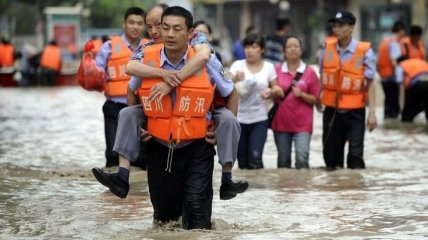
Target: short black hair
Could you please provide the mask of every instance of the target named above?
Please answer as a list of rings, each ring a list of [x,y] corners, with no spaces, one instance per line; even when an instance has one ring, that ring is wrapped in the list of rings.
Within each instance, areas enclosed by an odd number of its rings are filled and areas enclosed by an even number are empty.
[[[162,15],[162,23],[165,16],[179,16],[184,18],[187,29],[191,29],[193,24],[193,17],[191,13],[189,11],[182,7],[178,6],[173,6],[166,9],[165,10]]]
[[[303,43],[300,38],[296,35],[287,35],[284,40],[283,43],[283,48],[285,49],[287,43],[289,39],[290,39],[294,38],[298,40],[299,44],[301,49],[303,50]]]
[[[2,43],[6,45],[10,44],[10,42],[9,38],[8,38],[4,36],[2,37],[1,38],[1,43]]]
[[[157,4],[153,6],[145,13],[144,17],[144,21],[146,24],[146,18],[148,13],[154,9],[157,8],[161,8],[163,13],[169,6],[168,5],[164,3],[159,3],[161,4]]]
[[[410,28],[409,35],[414,36],[420,36],[422,35],[422,31],[423,31],[421,27],[416,25],[412,25]]]
[[[210,25],[206,22],[203,20],[199,20],[195,22],[194,22],[192,27],[195,28],[200,25],[205,25],[207,27],[209,34],[212,34],[212,29]]]
[[[244,38],[242,42],[244,47],[247,46],[255,44],[257,44],[263,49],[265,49],[265,40],[263,36],[259,34],[255,33],[250,33]]]
[[[138,7],[134,7],[136,6],[132,7],[131,7],[126,10],[124,16],[124,18],[125,22],[127,18],[131,15],[139,15],[143,17],[143,19],[145,15],[145,11],[142,9]]]
[[[280,18],[276,20],[276,30],[281,30],[286,26],[292,25],[291,24],[291,23],[289,19],[287,18]]]
[[[402,30],[405,30],[406,28],[403,22],[401,21],[396,21],[393,25],[391,29],[391,30],[393,33],[397,33]]]
[[[109,40],[111,38],[107,35],[102,35],[101,39],[103,43]]]

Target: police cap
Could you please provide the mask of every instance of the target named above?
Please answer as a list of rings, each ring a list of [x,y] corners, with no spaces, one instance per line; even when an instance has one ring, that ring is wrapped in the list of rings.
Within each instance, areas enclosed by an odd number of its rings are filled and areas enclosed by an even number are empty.
[[[356,23],[356,19],[354,15],[350,12],[346,11],[339,11],[328,21],[329,23],[338,22],[344,23],[348,24],[353,25]]]

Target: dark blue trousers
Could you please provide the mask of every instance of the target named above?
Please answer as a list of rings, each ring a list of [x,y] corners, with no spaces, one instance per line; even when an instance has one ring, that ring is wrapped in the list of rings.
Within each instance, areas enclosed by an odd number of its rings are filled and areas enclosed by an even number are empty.
[[[330,107],[327,106],[323,114],[323,154],[325,163],[327,168],[344,168],[344,148],[347,140],[349,144],[349,149],[347,157],[347,167],[352,169],[361,168],[365,168],[365,165],[363,157],[364,147],[365,121],[365,109],[350,110],[345,112],[340,112]]]
[[[386,79],[381,82],[385,97],[384,102],[384,117],[385,119],[390,118],[398,118],[399,112],[400,114],[399,97],[399,84],[396,82],[394,77],[391,78],[387,79]]]
[[[126,107],[128,105],[121,103],[116,103],[112,101],[107,100],[102,107],[104,116],[104,124],[105,136],[106,148],[105,152],[106,162],[106,167],[117,166],[118,164],[118,154],[113,151],[114,142],[115,140],[118,123],[118,118],[120,110]]]
[[[168,153],[169,148],[154,140],[147,142],[147,152],[148,156],[147,165],[147,173],[150,196],[154,211],[154,219],[158,221],[165,222],[176,220],[181,216],[184,229],[211,229],[212,201],[213,197],[212,180],[215,150],[213,145],[208,143],[203,139],[193,141],[190,145],[177,149],[173,150],[170,165],[171,172],[168,171]]]

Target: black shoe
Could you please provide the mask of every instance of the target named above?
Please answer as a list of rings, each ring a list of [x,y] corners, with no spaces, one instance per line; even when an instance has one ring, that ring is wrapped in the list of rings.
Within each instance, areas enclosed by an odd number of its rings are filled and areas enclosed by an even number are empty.
[[[220,185],[220,199],[223,200],[228,200],[233,198],[236,197],[237,194],[245,192],[248,188],[249,185],[248,182],[244,181],[239,181],[235,183],[235,182]]]
[[[96,167],[92,169],[92,172],[95,177],[100,183],[109,188],[110,191],[117,196],[121,198],[126,198],[127,195],[129,191],[129,183],[123,181],[118,178],[117,173],[107,173],[100,169],[101,168],[96,168]]]

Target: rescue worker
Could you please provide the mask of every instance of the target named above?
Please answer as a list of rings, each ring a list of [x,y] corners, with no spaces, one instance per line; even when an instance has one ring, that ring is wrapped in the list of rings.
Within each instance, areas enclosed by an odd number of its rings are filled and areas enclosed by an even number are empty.
[[[392,34],[384,38],[379,45],[377,66],[378,72],[382,79],[381,83],[385,97],[384,100],[384,118],[386,119],[390,118],[394,119],[398,117],[400,111],[399,102],[399,86],[395,79],[395,74],[394,70],[397,65],[397,60],[401,55],[401,47],[400,42],[401,38],[405,36],[405,26],[400,20],[394,23],[391,30]]]
[[[105,156],[106,158],[106,167],[117,166],[119,161],[117,152],[113,152],[113,148],[116,135],[119,111],[127,106],[127,88],[130,76],[125,73],[125,66],[134,53],[139,52],[142,47],[141,38],[144,27],[144,16],[145,12],[139,7],[129,7],[124,14],[124,21],[123,25],[124,33],[120,36],[113,36],[103,44],[95,59],[96,65],[100,71],[105,71],[107,78],[107,84],[105,89],[106,101],[103,106],[105,138],[106,144]]]
[[[98,168],[93,168],[93,174],[100,182],[108,187],[117,196],[123,198],[127,196],[129,189],[129,169],[130,163],[134,162],[138,155],[143,153],[138,151],[137,147],[140,141],[139,133],[134,130],[145,125],[146,120],[139,100],[132,90],[128,89],[128,106],[133,106],[123,109],[120,113],[118,132],[115,143],[114,150],[119,153],[119,171],[112,174],[105,172]],[[232,182],[232,170],[233,164],[236,160],[237,148],[240,132],[240,126],[236,119],[236,110],[233,105],[226,108],[222,98],[216,94],[217,99],[213,113],[213,117],[218,125],[216,132],[217,137],[223,140],[218,142],[219,162],[222,166],[222,184],[220,188],[220,199],[224,200],[228,200],[245,191],[248,187],[248,183],[244,181]],[[212,50],[209,46],[207,37],[203,34],[197,33],[190,42],[197,54],[185,64],[183,68],[179,71],[155,68],[139,63],[145,52],[136,55],[134,61],[128,62],[126,70],[129,74],[144,78],[162,78],[171,86],[178,86],[181,82],[196,73],[211,57]],[[161,18],[163,11],[167,8],[162,4],[158,4],[148,11],[145,18],[146,26],[153,45],[162,46],[163,39],[161,37]],[[219,74],[224,74],[224,71],[219,61],[214,61],[216,68]],[[211,142],[211,139],[206,139]]]
[[[3,68],[9,68],[14,66],[15,58],[15,51],[14,47],[7,38],[3,37],[2,37],[0,45],[0,67]]]
[[[347,140],[349,144],[349,149],[347,159],[347,167],[351,169],[358,169],[365,168],[365,164],[363,159],[365,124],[366,113],[365,109],[366,103],[366,97],[368,94],[368,104],[369,108],[367,122],[369,130],[372,131],[377,125],[375,109],[375,92],[373,79],[376,71],[375,62],[375,55],[368,42],[360,42],[353,38],[352,34],[356,20],[355,16],[351,12],[343,11],[339,11],[329,21],[332,27],[332,31],[338,40],[333,39],[325,43],[325,47],[321,53],[320,60],[320,70],[322,81],[321,103],[325,106],[323,117],[323,155],[327,170],[333,170],[344,167],[344,148]]]
[[[57,78],[60,73],[61,69],[61,49],[57,44],[56,40],[51,40],[45,47],[41,55],[40,61],[41,73],[41,78],[39,84],[46,86],[54,86]]]
[[[422,29],[421,27],[416,25],[412,25],[409,32],[409,36],[404,37],[401,39],[401,43],[402,55],[407,57],[408,58],[418,58],[424,60],[425,58],[426,50],[425,52],[425,47],[422,40]]]
[[[213,196],[212,184],[213,162],[215,153],[214,146],[205,140],[209,116],[208,112],[214,93],[215,88],[223,96],[227,96],[234,91],[233,83],[213,69],[220,70],[220,66],[212,66],[214,58],[210,58],[206,66],[198,73],[187,79],[171,93],[172,87],[159,78],[144,79],[138,91],[143,103],[145,115],[148,116],[148,131],[153,138],[148,143],[148,155],[150,160],[147,164],[147,172],[150,195],[154,210],[154,219],[163,222],[168,222],[182,217],[182,224],[185,229],[211,229],[212,200]],[[187,59],[191,59],[194,55],[194,51],[188,44],[188,40],[193,32],[191,27],[193,20],[191,13],[182,7],[175,6],[166,9],[162,16],[162,36],[164,45],[161,49],[155,46],[146,48],[143,62],[165,69],[181,69]],[[237,110],[237,98],[228,96],[226,104],[232,106]],[[157,91],[162,88],[169,88],[171,94],[158,96]]]
[[[428,63],[424,60],[417,58],[413,58],[407,59],[404,57],[399,59],[399,64],[395,71],[396,77],[397,82],[401,84],[401,88],[403,88],[403,93],[405,90],[405,97],[403,109],[401,118],[402,122],[413,122],[414,118],[422,111],[425,111],[425,118],[428,120]]]

